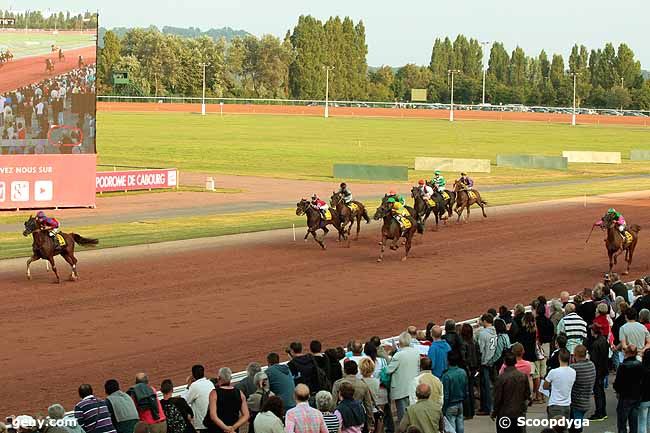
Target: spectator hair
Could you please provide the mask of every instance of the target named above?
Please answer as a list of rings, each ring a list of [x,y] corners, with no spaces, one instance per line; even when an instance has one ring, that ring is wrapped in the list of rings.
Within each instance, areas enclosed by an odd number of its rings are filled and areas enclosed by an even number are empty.
[[[493,318],[497,316],[497,312],[496,309],[492,308],[490,308],[487,310],[487,314],[489,314],[493,316]]]
[[[568,314],[575,312],[576,306],[576,305],[570,302],[566,304],[566,305],[564,308],[565,313]]]
[[[354,386],[349,382],[345,381],[341,383],[339,390],[341,396],[346,400],[352,400],[354,397]]]
[[[516,355],[512,352],[505,352],[503,356],[504,360],[504,364],[507,366],[515,366],[516,364]]]
[[[420,383],[416,388],[416,398],[419,400],[423,400],[428,399],[431,395],[431,387],[429,384],[425,383]]]
[[[560,349],[558,355],[560,361],[568,364],[570,360],[570,353],[567,349],[563,348],[564,349]]]
[[[650,310],[645,308],[639,312],[638,317],[639,322],[643,324],[646,324],[650,322]],[[647,352],[650,352],[650,350],[647,350]]]
[[[230,384],[230,383],[232,379],[232,371],[230,368],[226,367],[222,367],[221,369],[220,367],[218,374],[218,378],[222,380],[225,384]]]
[[[515,357],[522,357],[525,351],[523,344],[516,342],[511,346],[511,350]]]
[[[334,403],[332,394],[328,391],[322,390],[316,394],[315,399],[316,408],[322,412],[329,412],[333,409]]]
[[[305,402],[309,400],[310,395],[310,391],[308,386],[304,384],[298,384],[295,388],[295,392],[294,392],[296,400],[299,402]]]
[[[448,362],[450,366],[457,366],[460,364],[461,358],[460,354],[456,351],[452,350],[453,351],[448,352]]]
[[[48,407],[48,416],[52,419],[63,419],[65,415],[65,411],[64,407],[60,404],[56,403]]]
[[[364,353],[374,361],[377,357],[377,347],[372,341],[368,341],[364,346]]]
[[[105,392],[108,396],[112,394],[120,389],[118,381],[115,379],[110,379],[105,382],[104,387]]]
[[[93,394],[93,390],[91,385],[89,384],[83,384],[79,386],[78,391],[79,397],[83,399],[84,398]]]
[[[313,353],[318,353],[322,352],[322,345],[320,341],[316,340],[312,340],[310,343],[310,351]]]
[[[192,367],[192,376],[195,380],[199,380],[205,376],[205,370],[203,365],[197,364],[193,366]]]
[[[407,332],[406,331],[401,333],[399,337],[399,341],[400,347],[407,347],[411,345],[412,339],[411,335]]]
[[[559,348],[566,348],[567,342],[568,344],[568,339],[566,335],[564,334],[559,334],[556,338],[556,343]]]
[[[173,392],[174,387],[172,382],[171,379],[166,379],[164,380],[163,380],[160,386],[160,389],[161,393],[166,394],[170,392]]]
[[[628,320],[637,320],[638,316],[636,309],[632,308],[627,308],[625,311],[625,318]]]
[[[502,334],[507,333],[507,326],[504,320],[500,318],[496,318],[493,322],[495,330],[497,334]]]
[[[586,358],[587,354],[587,349],[584,345],[580,344],[581,345],[577,345],[574,349],[574,356],[577,358]]]
[[[426,357],[422,357],[420,360],[420,370],[422,371],[427,370],[427,371],[432,369],[432,360],[428,356]]]
[[[284,405],[283,400],[279,397],[274,395],[269,397],[262,406],[261,411],[264,412],[271,412],[275,414],[278,418],[283,419],[284,415]]]
[[[293,342],[289,345],[289,349],[294,353],[298,354],[302,353],[303,348],[302,343],[298,342]]]
[[[247,365],[247,366],[246,370],[249,377],[253,377],[258,373],[262,371],[262,369],[261,365],[257,362],[252,362]]]
[[[356,375],[358,372],[358,367],[357,363],[353,360],[349,359],[346,359],[343,364],[344,368],[344,373],[347,375]]]
[[[480,320],[489,324],[492,324],[494,321],[494,317],[492,314],[486,313],[482,315]]]
[[[261,371],[255,374],[253,380],[254,384],[258,387],[262,387],[260,385],[262,384],[264,380],[268,380],[268,376],[265,372]]]
[[[280,359],[278,354],[274,352],[272,352],[267,355],[267,363],[270,365],[274,365],[279,363]]]
[[[359,362],[359,369],[363,377],[371,377],[374,372],[375,368],[375,363],[369,358],[365,358],[364,356]]]

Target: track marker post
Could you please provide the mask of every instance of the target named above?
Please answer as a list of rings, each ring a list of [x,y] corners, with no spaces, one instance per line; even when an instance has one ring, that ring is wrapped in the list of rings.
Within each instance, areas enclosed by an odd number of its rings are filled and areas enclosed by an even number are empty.
[[[587,194],[585,191],[584,196],[584,208],[587,208]]]
[[[295,223],[292,224],[293,236],[293,240],[295,243],[296,239],[295,224]]]

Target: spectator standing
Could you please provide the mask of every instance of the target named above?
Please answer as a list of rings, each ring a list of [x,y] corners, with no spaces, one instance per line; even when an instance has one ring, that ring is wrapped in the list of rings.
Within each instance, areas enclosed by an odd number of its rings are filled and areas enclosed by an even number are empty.
[[[261,366],[258,362],[252,362],[248,364],[246,369],[247,375],[244,379],[235,384],[235,388],[239,390],[244,394],[245,398],[248,398],[252,394],[256,392],[257,388],[256,384],[254,379],[256,374],[262,371]]]
[[[511,342],[508,330],[505,322],[500,319],[494,319],[493,325],[497,336],[496,345],[494,349],[494,354],[489,363],[493,366],[492,383],[494,380],[494,372],[500,369],[503,361],[503,355],[506,351],[510,350]]]
[[[110,379],[105,382],[104,389],[107,396],[106,401],[111,417],[113,425],[118,433],[133,433],[135,426],[139,420],[138,412],[134,403],[131,397],[120,389],[118,381],[114,379]]]
[[[208,432],[221,433],[228,433],[237,432],[241,426],[248,422],[249,418],[249,410],[243,392],[231,386],[232,373],[230,369],[224,367],[219,370],[218,377],[218,387],[210,392],[209,399],[208,415],[206,417]]]
[[[553,369],[558,368],[560,365],[559,358],[559,354],[561,350],[567,350],[567,338],[565,334],[561,334],[557,336],[555,343],[557,347],[554,351],[550,356],[547,363],[547,374]]]
[[[642,363],[643,371],[643,377],[641,381],[641,401],[639,409],[639,433],[648,433],[650,430],[650,419],[649,415],[650,411],[650,351],[647,350],[644,354]]]
[[[420,373],[413,380],[409,397],[409,404],[412,405],[417,402],[416,391],[418,384],[425,383],[429,385],[431,390],[430,397],[441,409],[443,405],[444,399],[443,386],[441,380],[434,375],[431,370],[431,360],[427,357],[420,358]]]
[[[644,290],[644,294],[637,299],[633,304],[633,308],[639,312],[643,309],[650,309],[650,290],[647,286]]]
[[[516,341],[517,335],[522,325],[523,317],[525,313],[525,307],[521,304],[516,304],[514,307],[514,314],[512,322],[509,329],[509,335],[510,341]]]
[[[613,358],[614,369],[617,369],[619,364],[621,363],[624,357],[623,352],[619,350],[621,345],[620,336],[620,329],[625,325],[627,321],[625,313],[630,307],[626,302],[622,301],[621,297],[621,302],[617,303],[618,307],[618,314],[613,321],[611,328],[611,331],[613,339],[613,344],[615,348],[612,360]]]
[[[571,419],[576,420],[583,420],[587,412],[591,407],[591,400],[596,378],[596,369],[594,363],[587,359],[587,348],[583,345],[578,345],[574,351],[574,356],[575,362],[569,366],[576,372],[575,379],[571,392]],[[574,427],[573,431],[579,432],[583,429],[575,429]]]
[[[349,345],[350,349],[350,353],[346,355],[346,357],[340,360],[341,367],[343,368],[344,363],[347,362],[352,361],[358,364],[360,360],[367,356],[363,352],[363,345],[360,341],[352,340]],[[359,380],[361,378],[360,373],[358,376]]]
[[[628,305],[630,305],[631,301],[628,296],[628,289],[626,285],[620,279],[618,273],[611,273],[611,280],[612,282],[610,286],[610,290],[614,293],[616,297],[621,296]]]
[[[474,397],[475,379],[479,372],[480,366],[480,361],[481,357],[474,339],[472,326],[466,323],[461,326],[461,337],[463,341],[462,350],[466,365],[466,370],[468,374],[468,386],[469,392],[468,397],[465,401],[463,407],[464,416],[465,420],[474,418],[475,410],[475,401]]]
[[[515,367],[516,363],[516,356],[512,353],[506,353],[504,356],[504,371],[496,378],[494,388],[494,407],[490,417],[498,422],[496,428],[497,433],[523,433],[523,429],[517,425],[517,418],[525,416],[530,398],[531,398],[529,381],[525,375]],[[505,418],[509,419],[510,423],[499,422],[501,418]],[[504,429],[503,425],[510,425]]]
[[[447,319],[444,325],[445,329],[445,333],[443,337],[444,341],[446,341],[451,349],[451,351],[455,352],[461,355],[459,366],[463,367],[464,365],[461,352],[462,340],[456,331],[456,322],[451,319]]]
[[[618,401],[617,408],[617,424],[619,433],[623,433],[627,432],[628,424],[630,433],[638,432],[638,415],[641,398],[641,387],[644,374],[643,364],[637,360],[637,348],[633,345],[627,345],[624,352],[625,356],[624,360],[617,370],[616,377],[613,386],[617,394]]]
[[[607,419],[605,388],[605,383],[609,374],[609,344],[597,323],[592,326],[592,335],[593,341],[591,345],[590,356],[590,360],[594,363],[596,376],[593,390],[595,406],[594,414],[590,417],[590,421],[601,421]]]
[[[650,349],[650,333],[645,326],[637,322],[638,314],[634,308],[629,308],[625,311],[626,323],[620,328],[619,335],[621,349],[624,353],[629,345],[633,345],[640,349],[637,355],[637,359],[641,361],[643,352],[647,349]]]
[[[481,355],[480,380],[480,410],[476,415],[489,415],[492,411],[492,392],[493,358],[495,354],[497,339],[497,335],[493,325],[493,317],[489,314],[485,314],[480,318],[480,323],[482,327],[477,334],[477,342]]]
[[[329,433],[339,433],[341,428],[341,424],[337,416],[332,412],[335,406],[333,397],[330,392],[324,390],[318,392],[315,397],[316,407],[322,414],[325,424]]]
[[[366,413],[373,414],[374,402],[369,386],[362,380],[357,378],[358,372],[358,364],[353,361],[349,361],[344,364],[344,372],[345,374],[343,378],[334,383],[332,394],[335,398],[338,398],[340,389],[343,385],[347,383],[351,385],[353,390],[353,398],[361,403],[362,407]],[[369,417],[367,421],[370,428],[372,428],[374,424],[374,420]],[[372,368],[374,372],[374,364]]]
[[[135,385],[129,389],[128,393],[132,398],[138,411],[140,421],[144,422],[148,427],[151,433],[166,433],[167,429],[166,418],[160,402],[157,397],[157,393],[156,389],[148,384],[148,376],[144,373],[137,373],[135,380]]]
[[[430,385],[423,383],[416,388],[417,403],[408,407],[405,411],[404,415],[401,420],[399,426],[399,432],[406,432],[410,427],[415,426],[422,432],[430,433],[444,431],[444,418],[440,407],[430,399]]]
[[[256,386],[256,391],[248,396],[247,401],[250,416],[248,433],[255,433],[254,422],[257,415],[261,410],[262,407],[268,399],[270,397],[274,395],[269,388],[269,382],[267,374],[264,372],[257,372],[254,378],[254,382]]]
[[[567,337],[567,350],[572,354],[576,346],[584,343],[587,337],[587,324],[575,311],[576,306],[569,302],[565,307],[565,315],[558,324],[557,330],[557,334],[565,334]]]
[[[433,340],[428,352],[428,356],[431,360],[432,365],[431,369],[434,375],[440,379],[443,373],[447,368],[447,362],[448,354],[452,349],[446,340],[442,339],[442,329],[438,326],[434,326],[431,331],[431,335]]]
[[[535,401],[544,401],[544,397],[539,391],[539,381],[546,376],[547,371],[546,364],[551,352],[550,351],[551,344],[555,336],[555,328],[552,322],[546,315],[546,304],[540,304],[535,311],[535,322],[537,331],[538,347],[539,351],[534,362],[534,377],[537,381],[533,389]]]
[[[540,375],[535,369],[537,359],[537,331],[535,319],[532,312],[525,312],[522,322],[522,326],[518,335],[518,341],[523,347],[522,359],[529,362],[531,374],[531,391],[533,392],[539,388],[539,381]]]
[[[506,323],[506,325],[510,325],[512,322],[512,313],[508,308],[506,305],[501,305],[499,308],[498,317]]]
[[[597,305],[596,310],[596,316],[594,319],[593,323],[597,325],[600,329],[602,335],[607,339],[608,339],[611,331],[611,327],[609,313],[609,308],[608,303],[602,302]],[[593,333],[593,327],[592,330]]]
[[[298,384],[295,389],[295,399],[297,406],[287,411],[286,415],[285,428],[286,433],[328,433],[323,416],[319,410],[310,407],[308,402],[310,395],[310,390],[305,384]]]
[[[270,353],[267,357],[268,369],[265,371],[269,379],[269,387],[271,391],[282,399],[284,406],[287,410],[291,409],[296,406],[294,398],[294,387],[295,387],[292,374],[288,366],[279,363],[279,355],[276,353]]]
[[[354,396],[357,392],[354,385],[349,382],[343,382],[338,390],[339,398],[339,403],[334,413],[338,420],[341,426],[341,433],[360,433],[367,421],[370,431],[372,431],[370,417],[365,414],[373,414],[364,409],[364,405]],[[356,362],[348,362],[351,364],[356,367]]]
[[[91,385],[87,384],[81,384],[78,390],[78,394],[81,399],[75,406],[74,411],[74,415],[78,423],[83,429],[85,433],[117,433],[112,423],[110,413],[105,401],[99,399],[94,396]]]
[[[48,407],[48,418],[55,421],[62,420],[65,416],[65,410],[62,405],[58,404],[54,404]],[[69,433],[74,430],[68,426],[50,425],[46,425],[41,431],[40,433]],[[77,423],[74,429],[76,431],[81,430]],[[2,428],[0,425],[0,433],[2,433]],[[6,433],[6,430],[3,432]]]
[[[185,398],[193,412],[193,427],[199,432],[204,433],[207,428],[204,426],[203,422],[207,414],[209,402],[209,396],[211,392],[215,388],[213,383],[205,377],[205,371],[203,365],[196,364],[192,368],[192,381],[185,396]]]
[[[380,379],[373,376],[376,370],[374,362],[369,358],[364,358],[359,363],[359,369],[362,376],[362,380],[369,388],[372,399],[372,414],[375,426],[374,431],[378,431],[378,430],[383,431],[384,430],[379,428],[383,426],[383,415],[377,408],[385,406],[385,401],[379,401],[380,387]]]
[[[322,351],[322,343],[317,340],[312,340],[310,343],[310,352],[313,357],[315,362],[317,366],[325,372],[331,384],[333,384],[335,380],[332,380],[330,370],[330,362],[327,355]]]
[[[409,392],[410,386],[414,378],[418,375],[419,369],[419,362],[420,356],[418,351],[411,346],[411,337],[407,332],[403,332],[399,337],[400,350],[393,356],[389,364],[387,372],[391,375],[390,391],[389,395],[395,403],[397,419],[399,423],[404,415],[406,408],[409,404]]]
[[[639,323],[640,323],[645,326],[648,331],[650,331],[650,310],[643,308],[639,313]]]
[[[557,329],[558,324],[564,316],[564,307],[561,301],[557,300],[558,299],[553,299],[550,304],[550,311],[551,313],[549,318],[554,326],[554,330]]]
[[[512,345],[511,352],[515,355],[516,361],[515,368],[523,374],[524,374],[527,379],[531,393],[535,391],[533,384],[533,368],[532,363],[524,359],[525,350],[523,345],[518,342]],[[505,363],[501,368],[499,373],[503,374],[505,370]]]
[[[315,393],[318,389],[316,365],[313,358],[310,354],[303,354],[303,345],[299,342],[292,342],[287,352],[290,358],[288,366],[294,378],[295,385],[304,384]]]
[[[375,366],[373,376],[379,383],[379,389],[376,396],[375,404],[383,413],[382,419],[384,430],[388,433],[394,433],[394,426],[390,401],[388,397],[388,389],[390,386],[390,377],[387,372],[388,363],[385,359],[378,356],[377,348],[372,340],[369,340],[364,346],[364,352],[368,357],[368,359],[373,361]],[[377,426],[376,430],[380,428]]]
[[[547,376],[543,388],[551,391],[547,409],[548,418],[551,419],[557,416],[561,416],[566,419],[570,419],[571,395],[572,388],[576,378],[576,371],[569,367],[570,353],[564,349],[559,350],[559,360],[560,366],[550,371]]]
[[[161,383],[160,390],[164,398],[160,401],[167,420],[167,433],[196,433],[193,424],[193,412],[186,400],[180,397],[173,397],[173,391],[174,387],[173,383],[170,379],[166,379]]]
[[[276,396],[271,396],[265,402],[261,409],[261,411],[255,419],[254,426],[255,432],[260,433],[285,433],[282,420],[284,417],[284,408],[282,399]]]
[[[444,395],[443,414],[454,428],[456,433],[464,433],[463,403],[468,397],[468,383],[467,374],[465,370],[459,367],[460,360],[460,356],[457,352],[453,351],[449,353],[449,367],[442,376],[442,380]]]

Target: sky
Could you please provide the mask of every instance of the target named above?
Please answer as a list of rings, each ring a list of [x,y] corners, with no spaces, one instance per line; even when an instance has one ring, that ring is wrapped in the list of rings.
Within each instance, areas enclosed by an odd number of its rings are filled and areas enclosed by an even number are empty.
[[[428,64],[435,38],[448,36],[452,38],[461,33],[482,41],[502,41],[510,53],[519,44],[530,56],[544,49],[549,53],[558,53],[568,56],[574,43],[586,45],[589,49],[603,47],[606,41],[617,44],[624,41],[632,48],[644,69],[650,69],[650,31],[647,26],[650,15],[650,0],[629,0],[619,3],[608,0],[548,0],[542,1],[516,0],[416,0],[401,2],[382,0],[231,0],[227,1],[219,0],[60,0],[54,3],[50,0],[0,0],[0,8],[29,9],[55,7],[77,11],[98,10],[100,14],[100,25],[106,27],[165,26],[211,28],[228,27],[245,30],[256,35],[271,34],[281,37],[295,25],[299,16],[309,14],[324,20],[333,15],[350,16],[354,21],[363,20],[367,31],[368,64],[374,66],[384,65],[399,66],[409,63]]]

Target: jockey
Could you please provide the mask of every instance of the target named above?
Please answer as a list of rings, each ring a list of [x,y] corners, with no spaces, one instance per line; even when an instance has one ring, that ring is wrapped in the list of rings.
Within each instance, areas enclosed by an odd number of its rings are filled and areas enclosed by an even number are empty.
[[[432,188],[426,184],[425,180],[424,179],[420,179],[418,183],[418,189],[423,199],[426,201],[430,200],[434,192]]]
[[[474,183],[472,179],[468,177],[467,173],[462,172],[460,177],[458,181],[464,186],[466,190],[472,190]]]
[[[434,177],[432,180],[432,182],[434,186],[436,192],[441,193],[445,190],[446,185],[446,181],[442,175],[440,170],[436,170],[434,173]]]
[[[329,206],[325,201],[321,200],[317,194],[313,194],[311,202],[311,205],[320,212],[322,217],[325,218],[326,216],[326,212],[329,208]]]
[[[345,204],[348,205],[352,202],[353,198],[352,199],[352,194],[350,190],[345,182],[344,182],[340,184],[340,188],[338,191],[342,196]]]
[[[393,197],[389,197],[387,201],[391,206],[391,213],[396,216],[406,218],[410,216],[409,212],[408,211],[403,204],[398,201]]]
[[[48,231],[48,235],[54,238],[59,231],[59,227],[60,225],[58,221],[54,218],[47,217],[43,211],[39,211],[36,215],[37,221],[41,224],[42,228]]]
[[[604,216],[598,221],[594,223],[594,226],[598,226],[602,228],[603,223],[605,218],[609,217],[612,218],[618,229],[621,234],[623,235],[626,229],[626,222],[623,216],[620,212],[617,212],[614,208],[610,208]]]
[[[405,203],[405,201],[403,197],[396,192],[396,190],[392,189],[391,189],[386,196],[388,199],[389,201],[391,197],[392,198],[394,199],[402,205],[406,204]]]

